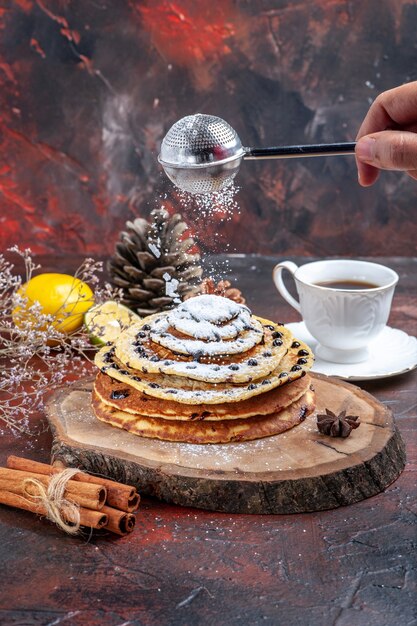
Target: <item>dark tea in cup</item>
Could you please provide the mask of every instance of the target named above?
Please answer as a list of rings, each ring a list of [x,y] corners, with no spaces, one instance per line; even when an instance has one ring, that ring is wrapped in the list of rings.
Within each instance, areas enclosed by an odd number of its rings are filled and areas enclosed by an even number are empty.
[[[332,289],[343,290],[360,290],[375,289],[381,286],[374,283],[362,281],[354,280],[337,280],[333,281],[331,280],[329,281],[325,281],[314,283],[319,286]]]

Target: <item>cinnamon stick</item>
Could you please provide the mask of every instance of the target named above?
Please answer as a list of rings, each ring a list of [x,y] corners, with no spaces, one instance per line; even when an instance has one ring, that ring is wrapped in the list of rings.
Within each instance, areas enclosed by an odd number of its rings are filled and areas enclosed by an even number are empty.
[[[44,506],[37,501],[33,501],[26,497],[6,490],[0,489],[0,504],[2,504],[25,510],[30,512],[46,516],[47,512]],[[108,522],[108,518],[107,514],[102,512],[80,507],[79,510],[81,527],[82,526],[98,529],[105,527]],[[69,516],[68,522],[77,522]]]
[[[106,529],[114,533],[124,536],[133,531],[136,522],[135,516],[131,513],[125,512],[105,505],[102,510],[108,517],[108,522],[106,525]]]
[[[107,498],[106,503],[110,506],[131,513],[138,509],[140,501],[140,496],[134,487],[113,481],[109,479],[90,475],[80,470],[72,479],[73,480],[94,484],[98,484],[104,486],[107,491]],[[12,455],[7,458],[7,468],[39,473],[40,474],[49,475],[60,472],[61,468]]]
[[[93,484],[88,484],[70,479],[66,484],[64,495],[66,499],[83,507],[97,511],[103,508],[106,498],[106,490],[104,486]],[[21,496],[29,495],[36,495],[36,488],[32,485],[25,485],[25,480],[29,478],[35,479],[47,487],[50,480],[49,476],[37,473],[6,468],[0,468],[0,490],[14,493]]]

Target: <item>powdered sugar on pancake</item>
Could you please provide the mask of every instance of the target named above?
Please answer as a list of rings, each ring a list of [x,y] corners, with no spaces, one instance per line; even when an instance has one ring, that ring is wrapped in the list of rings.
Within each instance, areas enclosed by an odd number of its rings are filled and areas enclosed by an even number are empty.
[[[250,315],[250,310],[245,306],[223,297],[212,294],[206,294],[194,297],[187,300],[170,313],[173,319],[178,318],[192,319],[196,321],[201,320],[208,321],[217,324],[228,322],[238,316],[240,312],[246,310]]]
[[[261,341],[263,337],[263,330],[261,325],[251,318],[250,309],[227,298],[210,294],[206,294],[189,299],[166,315],[152,321],[150,335],[151,340],[167,348],[173,352],[192,356],[199,355],[211,356],[218,355],[231,355],[248,351]],[[168,331],[171,327],[192,339],[180,339]]]
[[[180,339],[167,331],[171,325],[171,314],[156,320],[150,324],[151,328],[149,335],[152,341],[171,350],[172,352],[187,355],[194,357],[199,356],[210,356],[239,354],[249,350],[262,341],[263,335],[262,325],[254,319],[248,329],[242,332],[235,339],[226,341],[218,337],[204,341],[197,339]],[[198,322],[192,322],[188,320],[189,323],[198,326]]]
[[[210,341],[219,341],[222,339],[234,339],[244,330],[251,330],[253,327],[251,323],[251,316],[249,310],[243,309],[239,313],[237,317],[224,324],[215,323],[205,320],[197,320],[187,317],[181,317],[171,314],[169,316],[170,325],[176,330],[188,336],[198,339]]]

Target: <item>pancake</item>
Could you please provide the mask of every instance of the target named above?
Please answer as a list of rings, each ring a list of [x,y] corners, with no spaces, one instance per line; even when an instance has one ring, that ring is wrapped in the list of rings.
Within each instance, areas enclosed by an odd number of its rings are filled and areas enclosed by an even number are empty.
[[[95,363],[102,372],[119,381],[125,383],[147,395],[164,400],[174,400],[186,404],[221,404],[227,402],[238,402],[266,392],[302,377],[311,367],[314,361],[313,353],[308,346],[301,341],[295,340],[279,363],[278,367],[266,377],[242,384],[221,383],[213,384],[179,376],[167,375],[162,373],[154,374],[136,370],[117,361],[114,347],[110,346],[105,347],[96,354]]]
[[[196,330],[204,330],[199,334],[209,336],[197,339],[175,329],[173,315],[169,313],[165,313],[152,322],[149,336],[152,341],[178,354],[193,357],[197,354],[210,357],[221,355],[230,355],[248,351],[262,341],[262,328],[252,316],[247,326],[243,326],[238,333],[235,324],[212,326],[217,330],[212,334],[206,333],[204,329],[210,323],[196,324]],[[231,334],[233,337],[225,337],[224,334]]]
[[[115,349],[115,355],[122,364],[139,371],[155,374],[159,373],[212,383],[245,383],[270,374],[278,365],[291,343],[292,339],[291,332],[283,326],[255,316],[249,317],[250,325],[242,328],[233,340],[225,340],[218,336],[211,334],[210,328],[214,325],[218,332],[226,327],[207,322],[199,323],[186,320],[189,325],[181,326],[176,319],[173,312],[151,315],[123,332],[118,339]],[[210,339],[191,339],[177,330],[173,324],[191,331],[194,327],[198,336],[207,335]],[[205,324],[210,324],[209,330],[204,331]],[[198,299],[190,298],[184,305]],[[247,308],[239,305],[245,313]]]
[[[182,304],[176,308],[175,312],[170,317],[170,323],[173,328],[187,337],[208,341],[218,341],[222,339],[234,339],[242,332],[251,327],[251,312],[248,307],[214,295],[210,296],[206,294],[199,298]]]
[[[273,371],[288,348],[292,338],[290,332],[281,326],[269,324],[265,328],[258,320],[254,319],[259,339],[258,344],[243,351],[244,345],[238,343],[241,353],[229,354],[230,342],[224,341],[215,342],[219,352],[218,354],[206,354],[203,349],[209,345],[201,341],[193,343],[193,355],[186,355],[176,352],[158,344],[151,339],[151,333],[148,329],[150,324],[144,322],[140,325],[136,325],[124,333],[117,342],[116,355],[121,362],[137,370],[185,377],[212,383],[223,382],[246,382],[265,375]],[[179,342],[183,341],[182,337],[171,332],[170,338]],[[246,339],[243,333],[235,343]]]
[[[217,421],[196,421],[181,422],[132,414],[106,405],[93,392],[93,409],[98,419],[113,426],[124,429],[139,436],[175,442],[183,442],[193,444],[214,444],[246,441],[276,435],[286,431],[302,422],[315,408],[313,391],[309,390],[287,408],[266,416],[257,416],[245,419]]]
[[[94,386],[94,390],[98,399],[105,404],[129,413],[180,421],[213,421],[229,419],[239,419],[251,417],[255,415],[266,415],[282,410],[301,397],[311,387],[311,378],[307,375],[290,384],[278,387],[263,394],[239,402],[210,405],[206,404],[191,405],[168,400],[162,400],[146,395],[123,382],[118,381],[100,372],[97,376]]]

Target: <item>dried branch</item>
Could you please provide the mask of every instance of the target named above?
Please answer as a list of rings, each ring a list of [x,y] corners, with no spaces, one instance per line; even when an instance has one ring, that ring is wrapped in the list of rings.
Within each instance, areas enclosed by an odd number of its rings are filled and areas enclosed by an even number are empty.
[[[45,392],[64,382],[67,377],[78,378],[92,373],[93,369],[91,356],[94,349],[90,342],[84,327],[68,335],[57,329],[55,316],[43,314],[41,305],[36,302],[29,306],[27,300],[17,293],[22,284],[28,281],[40,266],[35,264],[32,258],[30,249],[22,250],[15,246],[9,250],[22,258],[24,266],[24,278],[14,273],[14,265],[0,253],[0,422],[15,432],[30,433],[29,416],[33,411],[42,410]],[[94,292],[94,299],[96,303],[111,299],[120,299],[120,295],[108,283],[101,287],[97,274],[103,270],[102,263],[87,258],[76,271],[75,277],[89,284]],[[19,306],[26,310],[17,327],[12,318],[13,310]],[[73,312],[65,313],[65,304],[59,313],[60,319]]]

